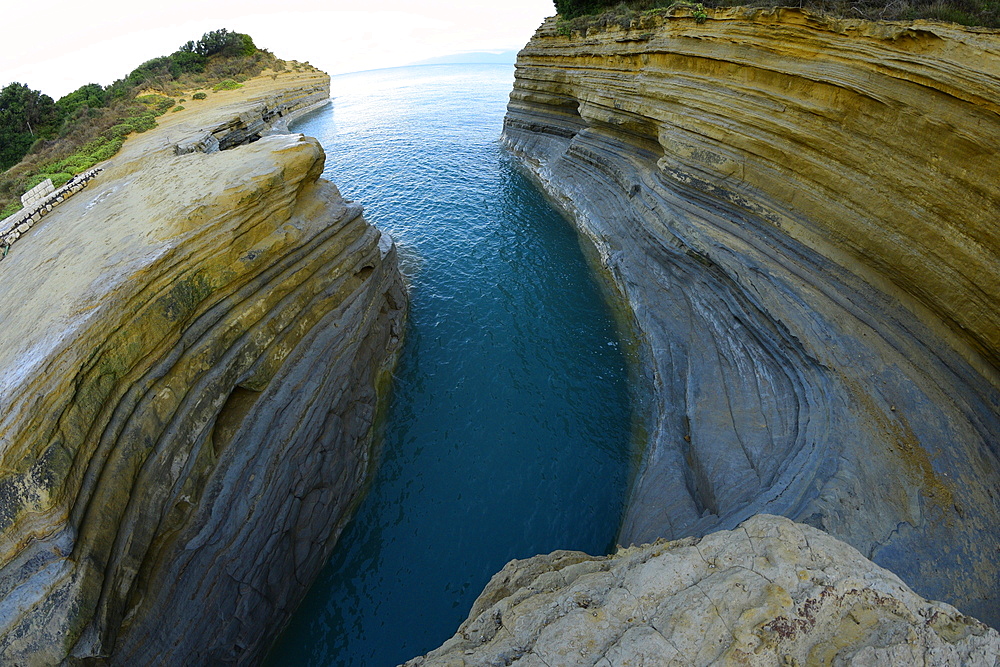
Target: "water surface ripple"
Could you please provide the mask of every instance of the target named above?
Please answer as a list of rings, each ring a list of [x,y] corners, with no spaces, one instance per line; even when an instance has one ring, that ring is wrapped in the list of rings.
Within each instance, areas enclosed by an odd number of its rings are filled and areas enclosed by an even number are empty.
[[[269,657],[271,665],[393,665],[436,647],[453,634],[485,584],[508,560],[564,548],[603,553],[611,547],[620,519],[629,466],[630,414],[625,358],[611,315],[580,250],[574,230],[516,168],[497,142],[513,73],[510,65],[449,65],[376,71],[333,77],[334,104],[303,119],[292,130],[319,138],[328,154],[325,176],[339,185],[345,197],[363,202],[368,218],[397,241],[412,297],[406,341],[394,380],[376,479],[329,562]]]

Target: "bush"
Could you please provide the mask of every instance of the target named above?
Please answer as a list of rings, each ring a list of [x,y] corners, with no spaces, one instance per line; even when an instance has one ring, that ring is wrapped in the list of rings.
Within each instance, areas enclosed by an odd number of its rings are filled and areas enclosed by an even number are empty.
[[[180,48],[181,52],[191,53],[206,57],[218,54],[228,57],[233,57],[253,55],[257,50],[250,35],[229,31],[224,29],[206,32],[198,42],[190,41]]]
[[[238,83],[232,79],[226,79],[213,86],[213,91],[229,90],[233,90],[242,87],[242,84]]]
[[[125,121],[130,130],[140,134],[156,126],[156,116],[150,112],[149,112],[131,117]]]
[[[33,188],[38,185],[47,179],[50,178],[50,174],[36,174],[29,178],[26,182],[24,186],[24,193]]]
[[[11,201],[4,206],[2,210],[0,210],[0,219],[4,219],[18,212],[22,207],[19,201]]]
[[[89,83],[55,102],[22,84],[11,84],[0,91],[0,170],[10,167],[0,174],[0,210],[19,204],[19,196],[30,187],[29,181],[40,182],[47,175],[60,178],[112,157],[121,147],[126,136],[155,127],[156,118],[170,109],[181,110],[173,98],[183,96],[193,100],[207,99],[206,92],[200,92],[188,97],[186,91],[199,88],[208,89],[221,82],[216,90],[230,90],[240,87],[240,82],[257,75],[268,65],[278,69],[277,60],[270,52],[256,48],[250,36],[224,30],[205,33],[199,42],[190,42],[171,54],[146,61],[123,78],[105,87]],[[138,91],[153,88],[164,93],[137,96]],[[30,121],[30,128],[19,121],[23,117]]]
[[[81,153],[76,153],[53,165],[50,168],[59,172],[67,172],[73,175],[86,171],[95,165],[99,161],[89,155]]]
[[[155,116],[161,115],[177,103],[172,99],[161,95],[151,94],[138,96],[134,99],[147,107]]]
[[[60,173],[42,174],[41,176],[51,179],[53,186],[57,188],[63,185],[71,179],[74,174],[75,173],[61,172]]]
[[[131,132],[131,127],[126,123],[119,123],[107,129],[102,136],[109,140],[121,139]]]
[[[800,0],[795,6],[815,12],[841,17],[860,18],[871,20],[895,20],[934,19],[971,26],[1000,27],[1000,0],[843,0]],[[709,17],[703,7],[728,7],[732,6],[775,7],[775,0],[713,0],[697,4],[682,1],[662,0],[553,0],[560,19],[557,29],[559,33],[567,36],[577,29],[585,34],[589,28],[602,28],[612,25],[629,28],[632,19],[642,18],[636,13],[667,9],[674,6],[692,8],[692,16],[698,23],[703,22]]]
[[[181,106],[182,105],[178,105],[174,107],[173,107],[171,111],[172,112],[178,112],[184,110],[185,107]]]
[[[118,138],[110,140],[104,140],[103,137],[101,143],[90,148],[89,154],[98,162],[108,159],[117,153],[123,144],[124,138]]]

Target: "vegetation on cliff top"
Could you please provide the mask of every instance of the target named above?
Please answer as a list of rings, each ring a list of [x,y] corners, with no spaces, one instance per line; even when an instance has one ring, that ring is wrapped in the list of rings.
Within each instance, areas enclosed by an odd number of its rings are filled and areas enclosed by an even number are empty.
[[[0,220],[20,209],[20,194],[49,177],[57,187],[71,177],[114,155],[128,134],[144,131],[156,126],[156,118],[177,105],[173,96],[181,96],[192,90],[231,90],[269,66],[279,67],[284,64],[266,50],[258,49],[249,35],[221,29],[207,33],[198,41],[189,41],[172,54],[146,61],[126,76],[105,87],[94,83],[87,84],[55,101],[50,97],[21,83],[11,83],[0,91],[0,171],[5,170],[0,176]],[[196,92],[190,99],[205,99],[205,94]]]
[[[969,26],[1000,27],[1000,0],[799,0],[788,5],[845,18],[860,18],[872,20],[899,20],[932,19],[956,23]],[[642,12],[668,9],[675,6],[718,7],[743,6],[776,6],[775,0],[705,0],[697,5],[672,0],[553,0],[562,20],[568,23],[562,27],[566,30],[578,30],[631,20]]]

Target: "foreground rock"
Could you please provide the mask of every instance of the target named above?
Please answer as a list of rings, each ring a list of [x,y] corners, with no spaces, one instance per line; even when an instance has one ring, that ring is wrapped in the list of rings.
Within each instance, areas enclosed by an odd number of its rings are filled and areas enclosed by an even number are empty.
[[[88,188],[57,208],[20,239],[0,266],[0,389],[4,410],[0,438],[0,663],[41,665],[91,658],[115,664],[245,664],[257,660],[323,565],[370,469],[369,445],[378,385],[398,345],[405,301],[393,246],[321,174],[325,155],[316,141],[293,134],[267,134],[274,124],[329,98],[329,77],[315,72],[253,79],[242,90],[215,94],[200,107],[164,118],[160,128],[131,139]],[[227,151],[178,153],[177,145],[207,132]]]
[[[944,600],[990,623],[1000,624],[1000,409],[1000,257],[995,216],[1000,207],[1000,73],[1000,34],[929,23],[883,24],[822,18],[794,10],[711,9],[703,23],[682,8],[630,24],[561,35],[554,19],[546,22],[520,54],[503,137],[593,241],[633,312],[645,353],[650,442],[619,539],[622,544],[704,535],[763,512],[783,515],[824,529],[896,573],[923,596]]]
[[[922,599],[891,573],[866,560],[857,550],[812,527],[774,516],[757,515],[732,531],[717,532],[707,536],[622,549],[612,556],[595,558],[579,552],[559,552],[510,563],[491,580],[456,635],[436,651],[406,663],[413,667],[513,664],[542,667],[589,665],[806,665],[829,664],[884,665],[994,665],[1000,658],[1000,634],[948,605]]]

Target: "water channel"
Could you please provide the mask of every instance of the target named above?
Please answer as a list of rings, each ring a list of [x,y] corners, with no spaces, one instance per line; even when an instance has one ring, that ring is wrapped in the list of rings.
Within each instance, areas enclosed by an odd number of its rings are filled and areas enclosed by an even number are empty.
[[[631,460],[631,427],[626,348],[572,226],[554,210],[498,143],[513,73],[511,65],[441,65],[366,72],[332,78],[333,104],[300,120],[292,129],[319,138],[327,153],[326,177],[338,184],[345,197],[364,203],[367,218],[396,239],[412,300],[405,343],[396,372],[381,441],[381,458],[376,478],[328,564],[269,657],[269,665],[394,665],[438,646],[454,633],[489,578],[509,560],[563,548],[606,553],[613,545],[622,510]]]

